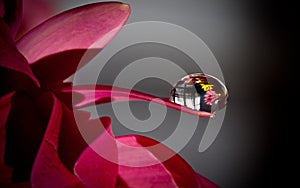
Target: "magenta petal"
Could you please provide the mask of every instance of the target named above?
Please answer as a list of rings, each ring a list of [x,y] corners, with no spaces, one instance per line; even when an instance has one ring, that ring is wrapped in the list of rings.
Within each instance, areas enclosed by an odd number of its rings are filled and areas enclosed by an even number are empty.
[[[2,17],[8,26],[9,26],[12,37],[15,37],[18,31],[19,27],[21,23],[22,15],[22,0],[0,0],[0,17]]]
[[[72,9],[53,17],[36,27],[19,40],[17,46],[20,51],[27,59],[30,64],[33,64],[32,68],[35,73],[39,73],[37,76],[41,82],[47,84],[64,80],[74,73],[79,63],[81,62],[81,66],[86,63],[114,37],[125,23],[126,22],[130,12],[130,7],[126,4],[115,2],[104,2],[100,3],[96,3]],[[81,59],[85,53],[84,60]],[[86,53],[87,49],[90,52]]]
[[[79,108],[96,104],[101,104],[111,102],[115,102],[133,100],[140,100],[151,101],[183,112],[202,117],[211,117],[212,114],[204,111],[196,111],[191,109],[174,103],[169,101],[169,99],[159,99],[158,97],[132,90],[116,87],[101,85],[92,86],[94,85],[83,85],[79,86],[72,86],[74,87],[69,86],[61,88],[55,92],[66,99],[71,99],[63,96],[68,96],[68,94],[73,93],[73,103],[75,108]],[[68,104],[71,102],[67,100]]]
[[[59,134],[61,125],[62,115],[63,115],[61,103],[54,97],[53,103],[53,107],[51,116],[48,125],[47,129],[42,142],[33,167],[31,177],[31,182],[33,187],[83,187],[79,181],[63,164],[59,158],[57,150],[58,146]]]
[[[19,38],[31,29],[37,25],[41,23],[47,19],[54,13],[54,9],[53,2],[48,0],[24,0],[23,3],[23,17],[21,25],[17,34],[17,39]]]
[[[14,93],[15,92],[12,92],[0,98],[0,185],[6,183],[10,183],[12,175],[12,168],[9,167],[5,164],[4,159],[5,144],[6,136],[6,127],[5,129],[6,121],[7,121],[11,106],[11,98]]]
[[[121,179],[125,182],[128,187],[178,187],[173,177],[171,172],[162,164],[158,158],[151,153],[148,149],[143,147],[138,141],[136,136],[123,136],[116,139],[121,143],[118,143],[118,147],[119,157],[120,164],[125,164],[119,166],[119,175]],[[143,137],[144,140],[149,138]],[[163,150],[160,152],[164,152]],[[134,147],[127,147],[132,146]]]
[[[196,174],[196,176],[199,187],[206,188],[218,188],[220,187],[206,178],[198,174]]]
[[[77,161],[74,168],[75,173],[84,185],[88,187],[95,188],[102,187],[111,188],[115,187],[118,171],[118,165],[114,162],[117,162],[118,158],[117,147],[115,140],[111,134],[111,130],[106,131],[108,132],[104,131],[90,146],[91,147],[86,148]],[[102,123],[107,125],[103,126],[110,128],[108,124],[110,124],[110,120],[102,118]],[[108,156],[110,160],[107,160]]]
[[[13,40],[10,35],[8,26],[4,22],[2,18],[0,18],[0,42],[1,46],[0,51],[0,63],[1,83],[5,86],[1,85],[1,90],[13,90],[21,88],[27,88],[34,83],[35,85],[39,85],[39,83],[34,76],[29,65],[24,57],[18,52],[16,48]]]
[[[99,124],[101,124],[98,119],[92,120],[91,121],[89,112],[81,111],[76,111],[78,110],[72,111],[67,108],[64,105],[63,110],[63,116],[61,124],[59,136],[58,151],[59,156],[64,165],[71,171],[73,171],[74,165],[78,158],[85,148],[87,148],[89,143],[93,142],[99,135],[101,135],[104,130],[103,126]]]
[[[189,187],[210,188],[217,188],[218,186],[206,178],[202,176],[195,172],[192,168],[180,155],[176,154],[165,146],[161,144],[157,145],[158,143],[157,141],[141,136],[136,136],[136,138],[137,142],[143,146],[148,148],[158,159],[163,160],[164,160],[163,164],[171,173],[176,183],[179,187]],[[167,160],[164,159],[166,159],[166,155],[170,155],[171,153],[172,157]]]
[[[125,136],[117,137],[118,142],[119,161],[123,164],[129,164],[141,167],[132,167],[121,165],[119,168],[119,174],[120,178],[118,183],[121,185],[126,185],[130,187],[140,186],[157,187],[171,187],[168,185],[163,185],[168,181],[168,177],[163,179],[164,170],[169,173],[169,174],[178,187],[185,187],[189,188],[193,187],[208,188],[215,188],[219,187],[204,177],[196,173],[188,163],[184,161],[184,159],[160,143],[152,139],[146,137],[133,135],[131,136]],[[172,157],[165,161],[159,162],[171,153]],[[154,165],[149,166],[150,162],[151,163],[156,160],[159,163]],[[134,146],[138,148],[134,148],[126,147],[126,145]],[[120,144],[120,143],[127,144],[125,145]]]

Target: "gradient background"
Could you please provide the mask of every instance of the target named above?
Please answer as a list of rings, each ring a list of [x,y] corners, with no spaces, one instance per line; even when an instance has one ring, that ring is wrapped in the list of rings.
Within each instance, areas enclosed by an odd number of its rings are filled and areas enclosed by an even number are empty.
[[[293,130],[292,123],[293,112],[288,105],[297,100],[295,92],[295,66],[296,27],[296,11],[295,6],[289,3],[277,3],[273,1],[226,0],[123,0],[131,6],[131,14],[127,23],[131,23],[139,21],[162,21],[172,23],[183,27],[194,33],[203,40],[214,54],[222,70],[229,91],[230,97],[223,125],[218,137],[208,150],[200,154],[197,150],[204,128],[199,126],[190,142],[180,153],[193,167],[197,171],[223,188],[244,187],[269,187],[283,183],[287,186],[293,179],[286,167],[291,166],[295,148],[290,149]],[[120,69],[120,61],[130,63],[130,60],[162,54],[167,58],[176,62],[186,62],[190,60],[175,49],[166,46],[154,44],[144,44],[128,48],[115,56],[105,69],[109,74],[101,79],[100,83],[111,84]],[[167,97],[171,86],[161,80],[155,79],[146,79],[137,84],[135,89],[159,96]],[[163,127],[147,134],[158,139],[162,139],[172,133],[172,125],[176,119],[176,112],[167,112],[170,113]],[[57,0],[48,2],[54,9],[55,13],[83,4],[96,1],[74,0]],[[134,114],[141,119],[146,119],[149,115],[146,104],[142,102],[134,102],[131,106]],[[112,116],[114,129],[117,134],[132,133],[125,128]],[[101,115],[106,114],[110,115],[111,109],[110,105],[105,105],[98,110]],[[193,73],[193,67],[187,70]],[[202,119],[200,125],[206,122]]]

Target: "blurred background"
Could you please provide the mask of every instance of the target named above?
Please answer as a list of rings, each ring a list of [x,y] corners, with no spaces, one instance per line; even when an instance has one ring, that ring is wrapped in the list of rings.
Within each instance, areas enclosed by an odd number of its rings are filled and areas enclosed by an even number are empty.
[[[216,58],[222,70],[230,96],[224,121],[220,132],[213,144],[203,153],[198,152],[198,146],[203,133],[206,120],[200,120],[199,126],[190,141],[180,153],[195,170],[223,188],[244,187],[264,187],[277,185],[283,182],[286,186],[293,181],[286,167],[293,165],[290,161],[296,156],[292,152],[296,149],[291,147],[295,137],[291,136],[295,129],[292,122],[294,113],[289,104],[294,104],[297,100],[295,91],[296,86],[295,69],[296,39],[300,39],[296,35],[296,9],[294,4],[272,1],[228,0],[150,0],[123,0],[131,6],[131,14],[127,23],[132,23],[140,21],[161,21],[175,24],[183,27],[195,34],[204,41]],[[101,79],[98,83],[105,84],[111,84],[122,67],[120,63],[125,62],[129,64],[131,60],[152,56],[163,57],[176,62],[181,66],[180,61],[189,64],[190,59],[180,52],[168,46],[153,44],[141,44],[127,48],[110,60],[109,65],[104,68],[109,74]],[[145,79],[138,83],[134,89],[151,94],[164,97],[168,97],[172,85],[158,79]],[[39,0],[48,5],[44,10],[45,14],[44,18],[74,7],[96,1],[88,0]],[[148,135],[159,140],[168,136],[174,129],[172,125],[176,119],[176,112],[170,111],[167,119],[164,123],[164,127],[143,135]],[[99,110],[99,114],[112,116],[115,134],[128,134],[133,133],[121,125],[113,115],[110,105],[103,105]],[[134,115],[140,119],[147,119],[149,113],[147,105],[142,102],[133,102],[131,106]],[[193,67],[186,67],[187,72],[194,72]],[[35,24],[33,19],[32,25],[28,24],[28,29]]]

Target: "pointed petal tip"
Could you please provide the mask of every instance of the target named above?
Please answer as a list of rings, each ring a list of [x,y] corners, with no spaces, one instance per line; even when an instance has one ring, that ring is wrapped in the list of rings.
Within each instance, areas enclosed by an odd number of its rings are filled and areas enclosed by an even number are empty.
[[[122,3],[119,8],[121,9],[119,10],[122,10],[126,12],[127,10],[129,13],[130,9],[130,5],[126,3]]]

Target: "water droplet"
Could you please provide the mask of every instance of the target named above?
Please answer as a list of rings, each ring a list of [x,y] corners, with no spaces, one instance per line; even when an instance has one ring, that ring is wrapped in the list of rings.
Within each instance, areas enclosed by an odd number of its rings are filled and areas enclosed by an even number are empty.
[[[186,76],[181,79],[175,84],[170,93],[170,101],[180,105],[185,106],[194,110],[200,111],[204,111],[208,112],[213,113],[221,109],[226,105],[228,98],[228,92],[225,86],[221,81],[214,77],[206,74],[200,73],[195,73]]]

